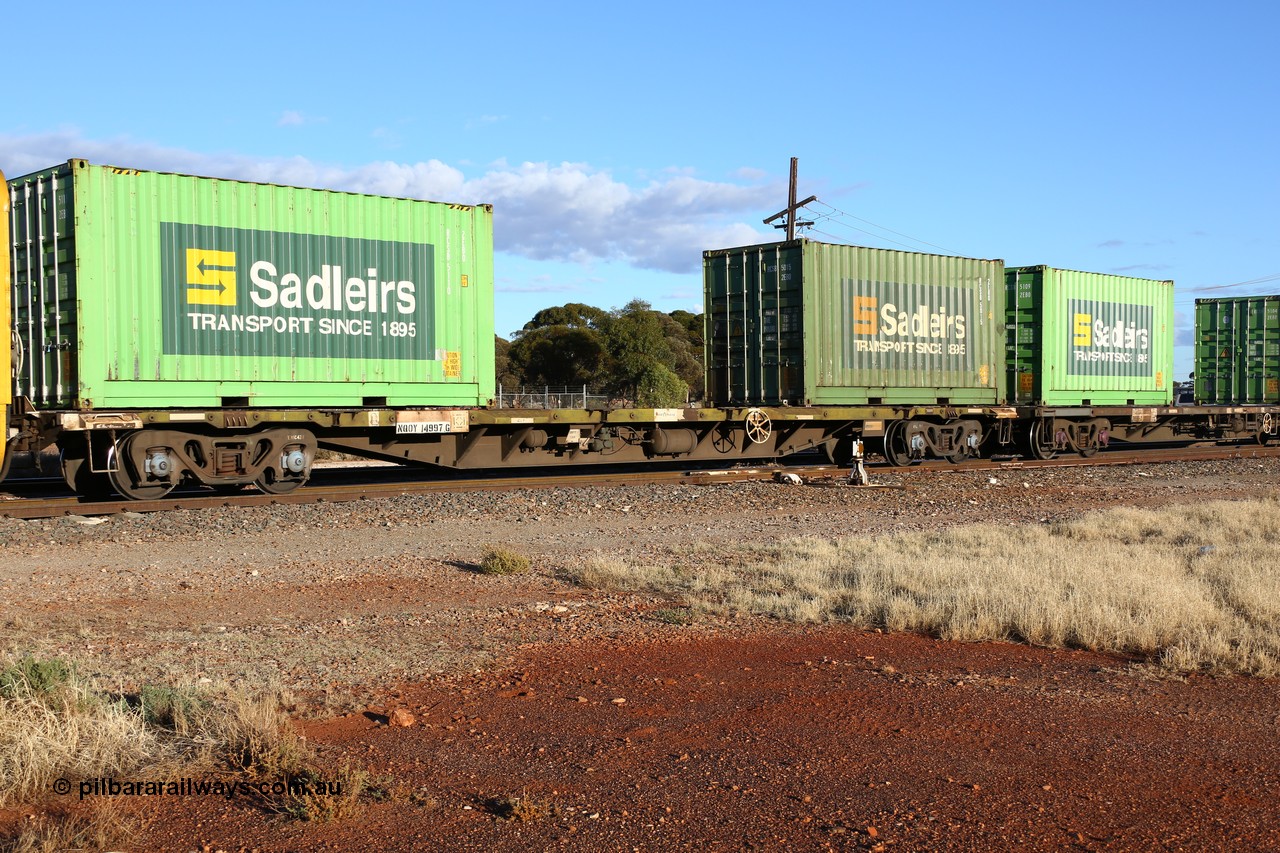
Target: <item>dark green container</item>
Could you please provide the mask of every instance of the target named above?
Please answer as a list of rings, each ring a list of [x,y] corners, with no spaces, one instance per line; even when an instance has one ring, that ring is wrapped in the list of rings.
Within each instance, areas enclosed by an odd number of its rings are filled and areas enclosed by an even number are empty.
[[[1196,402],[1204,404],[1280,404],[1280,295],[1196,300],[1194,386]]]
[[[1003,262],[822,243],[803,240],[703,252],[709,401],[716,406],[791,406],[995,404],[1003,398],[1004,318]]]

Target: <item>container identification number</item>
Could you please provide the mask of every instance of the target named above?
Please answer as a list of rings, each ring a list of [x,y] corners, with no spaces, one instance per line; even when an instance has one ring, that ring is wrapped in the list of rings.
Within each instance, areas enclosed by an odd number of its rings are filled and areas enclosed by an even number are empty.
[[[447,422],[425,422],[421,423],[397,423],[396,428],[396,434],[440,434],[452,432],[451,424]]]

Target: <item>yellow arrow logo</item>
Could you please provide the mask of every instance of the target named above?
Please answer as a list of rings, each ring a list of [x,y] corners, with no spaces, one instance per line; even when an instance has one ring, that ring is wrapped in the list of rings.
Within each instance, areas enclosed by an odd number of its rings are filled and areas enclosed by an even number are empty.
[[[187,280],[187,304],[206,305],[236,305],[236,252],[189,248],[186,254]]]
[[[1074,345],[1087,347],[1092,346],[1093,339],[1092,328],[1092,315],[1087,313],[1076,313],[1074,316]]]

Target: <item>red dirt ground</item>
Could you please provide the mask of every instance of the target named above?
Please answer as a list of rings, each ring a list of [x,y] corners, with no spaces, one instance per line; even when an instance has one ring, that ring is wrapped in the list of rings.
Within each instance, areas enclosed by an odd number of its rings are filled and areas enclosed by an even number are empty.
[[[740,637],[696,635],[638,645],[597,641],[548,647],[511,661],[509,671],[408,689],[387,710],[404,706],[419,716],[412,728],[388,727],[372,713],[307,725],[306,735],[334,767],[346,756],[394,782],[397,796],[366,808],[357,819],[318,824],[268,818],[248,804],[195,799],[176,802],[145,833],[156,849],[374,850],[676,849],[1061,850],[1280,850],[1278,723],[1280,684],[1248,678],[1154,680],[1112,656],[1001,644],[954,644],[919,637],[829,628],[769,630]],[[497,818],[485,801],[524,796],[540,813],[525,821]]]

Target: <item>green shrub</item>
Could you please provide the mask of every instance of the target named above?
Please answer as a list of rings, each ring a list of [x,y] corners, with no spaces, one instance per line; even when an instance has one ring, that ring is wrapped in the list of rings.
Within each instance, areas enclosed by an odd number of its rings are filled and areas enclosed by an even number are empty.
[[[175,733],[186,735],[208,706],[208,700],[197,695],[194,690],[148,685],[141,688],[139,695],[139,703],[144,719],[149,725],[167,729]]]
[[[50,697],[67,688],[71,681],[73,673],[72,667],[61,659],[41,660],[28,656],[0,671],[0,696],[11,699],[30,697]]]
[[[485,553],[479,565],[480,571],[485,574],[496,575],[507,575],[527,573],[531,567],[531,561],[527,556],[511,550],[502,548],[490,548]]]
[[[650,615],[655,620],[662,623],[672,625],[689,625],[693,623],[695,617],[692,609],[688,607],[667,607],[653,610]]]

